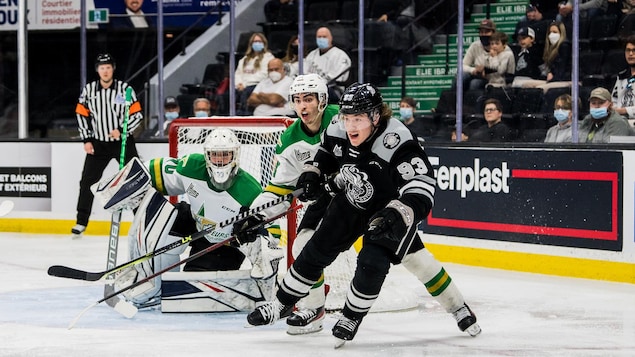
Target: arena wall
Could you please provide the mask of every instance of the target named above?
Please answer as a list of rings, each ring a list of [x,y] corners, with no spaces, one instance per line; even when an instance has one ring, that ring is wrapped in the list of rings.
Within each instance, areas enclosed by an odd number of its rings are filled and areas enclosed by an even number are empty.
[[[435,207],[429,217],[420,227],[423,239],[429,249],[442,261],[502,269],[631,283],[635,283],[635,238],[633,221],[635,198],[635,151],[628,148],[613,149],[609,147],[598,148],[482,147],[428,145],[426,149],[436,173],[437,187]],[[0,231],[55,234],[70,238],[70,227],[74,224],[75,208],[84,155],[80,142],[1,142],[0,149],[7,154],[0,165],[0,201],[7,199],[15,202],[14,210],[0,220]],[[86,235],[107,237],[110,226],[110,214],[102,209],[96,201]],[[142,160],[169,155],[167,143],[137,143]],[[123,233],[129,228],[132,217],[128,211],[123,218]],[[113,175],[117,166],[114,160],[103,175]]]

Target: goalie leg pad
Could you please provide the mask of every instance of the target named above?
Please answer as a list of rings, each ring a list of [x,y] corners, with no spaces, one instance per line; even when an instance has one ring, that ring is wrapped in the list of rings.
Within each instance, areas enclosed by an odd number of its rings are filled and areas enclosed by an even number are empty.
[[[159,193],[155,189],[150,187],[147,194],[141,202],[133,220],[128,237],[129,254],[131,259],[135,259],[170,243],[179,238],[168,234],[176,218],[176,209]],[[161,270],[175,262],[179,259],[180,248],[176,248],[164,254],[159,255],[134,266],[135,274],[131,273],[127,278],[117,279],[114,284],[124,287],[151,275],[155,272]],[[143,304],[154,298],[160,293],[162,277],[158,276],[148,282],[142,290],[141,286],[128,290],[123,294],[126,298],[136,304]]]
[[[462,307],[465,303],[464,298],[451,278],[440,263],[427,249],[424,248],[416,252],[406,255],[402,261],[403,266],[414,275],[417,279],[423,283],[428,291],[443,307],[448,312],[453,312]]]
[[[114,212],[123,209],[134,209],[140,204],[150,186],[151,178],[149,173],[145,167],[138,158],[134,157],[127,165],[112,177],[105,178],[90,187],[96,199],[103,204],[104,209]]]
[[[252,266],[251,271],[251,277],[255,279],[267,279],[273,276],[277,275],[279,263],[284,256],[284,250],[278,247],[275,239],[268,235],[259,235],[257,239],[253,242],[243,244],[238,248],[249,260]]]

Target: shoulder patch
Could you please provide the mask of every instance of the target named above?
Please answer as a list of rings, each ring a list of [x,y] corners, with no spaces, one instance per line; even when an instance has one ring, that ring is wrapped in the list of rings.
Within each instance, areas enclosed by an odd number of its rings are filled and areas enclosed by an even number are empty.
[[[400,135],[394,132],[389,132],[391,133],[386,133],[383,138],[383,145],[388,149],[392,149],[399,145],[401,141]]]

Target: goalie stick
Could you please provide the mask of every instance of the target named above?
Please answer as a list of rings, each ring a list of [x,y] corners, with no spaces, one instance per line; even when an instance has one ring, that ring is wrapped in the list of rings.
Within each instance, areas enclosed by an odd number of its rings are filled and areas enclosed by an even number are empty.
[[[0,204],[0,217],[4,216],[11,212],[14,206],[14,202],[10,200],[6,200],[1,203]]]
[[[106,268],[111,269],[116,266],[118,249],[119,231],[121,222],[122,210],[118,210],[111,215],[111,227],[109,237]],[[132,99],[132,87],[127,87],[125,93],[125,110],[124,119],[121,136],[122,141],[119,164],[120,171],[125,165],[127,134],[127,128],[128,124],[130,107]],[[107,304],[123,314],[125,316],[136,313],[136,308],[131,304],[117,297],[114,297],[106,302]],[[104,286],[104,296],[110,295],[115,288],[111,283]]]
[[[106,301],[124,292],[134,288],[147,282],[162,274],[171,270],[181,265],[198,258],[216,249],[237,239],[237,235],[233,235],[228,238],[212,245],[196,253],[173,264],[124,288],[113,292],[109,295],[99,300],[82,310],[78,316],[69,324],[68,329],[72,329],[81,316],[90,309],[98,305],[102,302]],[[261,222],[253,226],[247,228],[246,230],[252,230],[263,226],[286,215],[291,212],[299,209],[302,205],[297,205],[290,208],[284,212]],[[299,189],[284,197],[297,193],[299,195],[303,190]]]
[[[101,280],[112,274],[134,265],[150,259],[185,244],[187,244],[201,238],[217,229],[228,226],[247,217],[260,213],[264,210],[296,197],[302,192],[302,188],[297,190],[254,208],[248,210],[226,220],[218,224],[213,225],[196,233],[169,244],[130,261],[101,272],[91,272],[80,270],[65,266],[57,265],[49,267],[48,271],[48,275],[59,277],[90,281],[96,281]],[[288,210],[282,215],[287,215]]]

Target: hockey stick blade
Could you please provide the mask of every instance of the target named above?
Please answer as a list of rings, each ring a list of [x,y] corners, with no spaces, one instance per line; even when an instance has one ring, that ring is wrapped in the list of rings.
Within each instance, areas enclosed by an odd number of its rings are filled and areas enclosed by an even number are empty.
[[[51,266],[48,270],[48,275],[58,277],[91,281],[103,280],[108,276],[129,267],[150,259],[173,249],[201,238],[219,228],[223,228],[252,215],[257,214],[266,209],[296,197],[300,195],[303,191],[301,188],[286,195],[239,214],[216,225],[209,227],[190,236],[184,237],[180,240],[169,244],[132,260],[110,269],[100,272],[90,272],[60,265]]]
[[[87,311],[103,302],[113,298],[122,293],[145,283],[166,272],[176,268],[183,264],[198,258],[226,244],[229,244],[237,238],[234,234],[228,238],[212,245],[194,254],[171,265],[128,286],[112,293],[92,304],[83,310],[69,325],[68,329],[72,329],[81,316]],[[302,205],[297,205],[290,208],[284,212],[261,222],[256,225],[246,228],[249,230],[261,227],[282,217],[293,211],[299,209]],[[301,190],[300,190],[295,192],[301,193]],[[120,310],[119,312],[123,314]]]
[[[1,203],[0,204],[0,217],[4,216],[11,212],[13,210],[14,206],[14,202],[10,200],[6,200]]]
[[[48,268],[48,275],[53,276],[74,279],[88,281],[96,281],[102,278],[105,274],[102,272],[96,273],[80,270],[65,266],[55,265]]]

